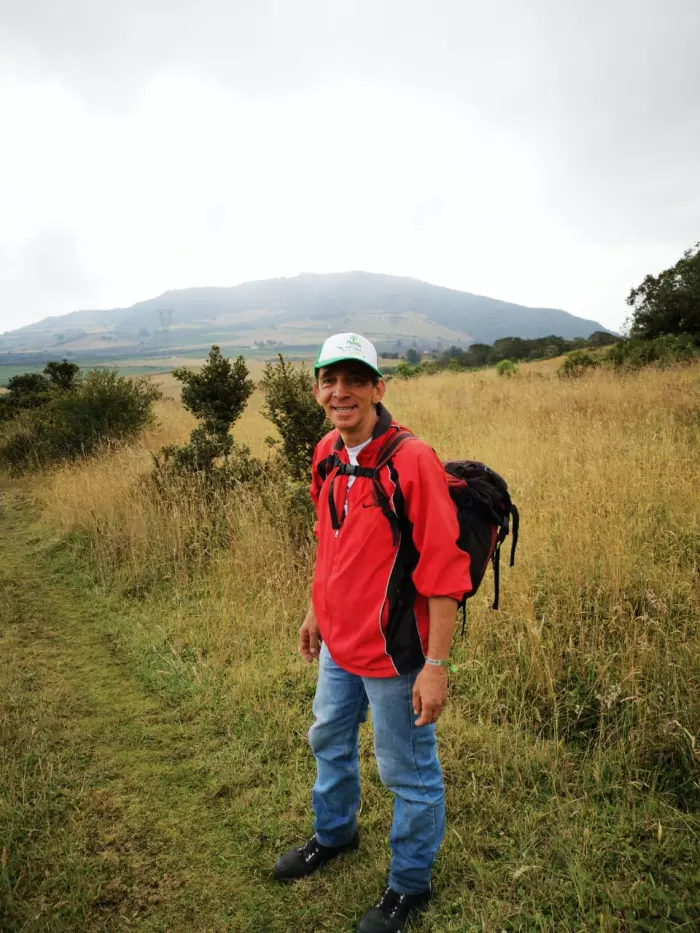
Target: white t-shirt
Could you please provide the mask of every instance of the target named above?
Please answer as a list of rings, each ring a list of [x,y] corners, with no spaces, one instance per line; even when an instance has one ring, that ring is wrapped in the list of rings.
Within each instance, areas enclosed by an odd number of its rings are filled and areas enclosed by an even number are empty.
[[[346,447],[349,459],[350,465],[358,465],[358,454],[371,442],[372,438],[370,437],[369,439],[361,444],[354,447]],[[351,475],[348,479],[347,494],[357,477]],[[346,515],[348,510],[347,499],[347,495],[346,493],[345,511]]]

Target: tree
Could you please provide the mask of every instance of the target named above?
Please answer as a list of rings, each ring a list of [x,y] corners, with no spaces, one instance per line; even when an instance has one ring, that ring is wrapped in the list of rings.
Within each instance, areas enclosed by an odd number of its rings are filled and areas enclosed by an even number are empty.
[[[9,379],[7,386],[9,393],[8,401],[15,409],[28,408],[37,408],[47,403],[49,396],[50,383],[46,377],[39,373],[28,373],[18,374]]]
[[[468,348],[464,356],[465,360],[465,364],[469,367],[482,367],[487,365],[488,360],[491,349],[491,345],[480,343],[473,343]]]
[[[611,346],[618,342],[620,338],[617,335],[602,331],[595,331],[588,337],[587,344],[591,347],[600,347]]]
[[[648,275],[640,285],[632,289],[626,303],[632,308],[631,323],[631,335],[651,339],[666,334],[688,334],[700,338],[700,241],[694,247],[686,251],[676,265],[663,271],[657,276]]]
[[[75,378],[80,369],[78,365],[64,358],[61,362],[51,361],[47,363],[43,371],[50,381],[52,386],[65,391],[73,388]]]
[[[266,364],[261,387],[265,393],[264,416],[275,425],[281,437],[283,457],[293,477],[298,480],[308,477],[316,444],[332,426],[326,417],[324,410],[316,401],[313,394],[313,375],[303,364],[297,368],[280,354],[278,362]]]
[[[420,358],[419,354],[415,348],[412,347],[407,350],[406,355],[406,362],[410,364],[416,364],[420,362]]]
[[[243,411],[255,386],[254,381],[248,378],[249,373],[243,356],[238,356],[233,363],[222,355],[219,347],[213,344],[206,361],[200,372],[196,373],[184,367],[173,370],[173,376],[184,384],[181,397],[183,406],[197,417],[205,421],[214,422],[226,422],[229,426],[234,423]]]
[[[226,459],[235,446],[229,432],[232,425],[242,413],[255,386],[249,374],[244,358],[240,355],[234,362],[222,356],[219,346],[213,345],[206,361],[200,372],[196,373],[186,368],[173,369],[173,375],[184,385],[181,396],[183,406],[201,420],[202,424],[192,432],[189,444],[182,447],[171,445],[163,449],[167,459],[171,458],[176,470],[183,472],[211,472],[218,457]]]

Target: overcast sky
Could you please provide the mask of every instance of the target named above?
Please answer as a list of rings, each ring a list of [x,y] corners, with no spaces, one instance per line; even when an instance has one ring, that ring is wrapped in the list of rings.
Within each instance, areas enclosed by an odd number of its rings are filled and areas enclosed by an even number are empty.
[[[0,0],[0,331],[80,308],[125,306],[175,287],[236,284],[251,279],[356,269],[414,276],[431,282],[524,304],[559,307],[618,328],[626,316],[625,296],[646,274],[670,266],[700,235],[700,0],[335,0]]]

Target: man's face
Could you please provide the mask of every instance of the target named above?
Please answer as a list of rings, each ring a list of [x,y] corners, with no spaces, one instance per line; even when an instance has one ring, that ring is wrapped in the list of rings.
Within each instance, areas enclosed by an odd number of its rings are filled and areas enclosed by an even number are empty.
[[[337,363],[319,370],[317,381],[314,386],[314,395],[323,408],[332,424],[342,433],[348,432],[352,433],[365,426],[371,424],[374,418],[374,406],[382,399],[385,389],[385,382],[380,379],[377,385],[373,384],[371,371],[362,363],[350,360]]]

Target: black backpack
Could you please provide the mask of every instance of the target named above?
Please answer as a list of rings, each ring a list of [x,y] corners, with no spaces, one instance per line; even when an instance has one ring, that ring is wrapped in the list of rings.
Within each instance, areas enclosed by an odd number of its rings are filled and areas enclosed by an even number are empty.
[[[477,592],[489,563],[493,565],[495,594],[492,609],[498,609],[500,584],[500,549],[512,526],[513,534],[509,564],[513,567],[519,531],[519,512],[511,500],[505,480],[483,463],[467,460],[461,461],[451,460],[444,463],[450,495],[456,507],[459,526],[458,546],[469,554],[472,589],[460,605],[466,618],[466,600]],[[390,523],[395,545],[398,541],[401,518],[391,507],[391,503],[379,480],[380,470],[387,464],[403,444],[417,438],[411,432],[392,429],[379,452],[375,468],[342,463],[334,452],[317,467],[322,479],[337,465],[338,474],[372,479],[374,500]],[[338,531],[343,519],[337,514],[333,491],[333,478],[329,487],[328,498],[332,527]]]

